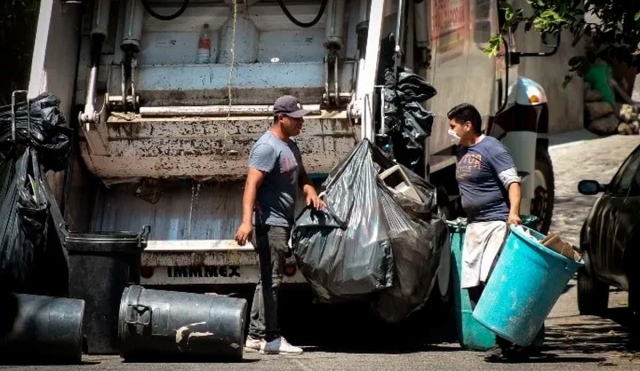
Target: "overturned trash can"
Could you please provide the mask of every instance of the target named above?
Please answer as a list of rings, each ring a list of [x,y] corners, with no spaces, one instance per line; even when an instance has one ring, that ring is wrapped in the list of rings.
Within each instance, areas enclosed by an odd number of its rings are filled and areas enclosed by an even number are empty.
[[[153,360],[181,358],[186,359],[209,359],[242,360],[244,347],[245,320],[247,312],[247,303],[245,299],[221,296],[146,289],[136,284],[125,289],[120,306],[118,333],[120,344],[120,356],[126,360]]]
[[[69,295],[74,298],[83,299],[86,303],[86,314],[84,324],[84,333],[87,343],[88,354],[118,354],[117,341],[118,315],[120,301],[124,289],[130,284],[137,284],[140,280],[140,274],[141,254],[146,245],[150,227],[146,226],[139,232],[98,232],[82,233],[68,232],[63,225],[63,232],[65,236],[65,244],[69,254]]]
[[[462,254],[466,231],[467,223],[466,219],[461,218],[451,221],[446,221],[449,227],[451,239],[452,268],[452,278],[453,296],[456,320],[458,340],[461,346],[466,349],[475,350],[487,350],[491,348],[495,345],[496,339],[495,334],[490,330],[484,326],[473,317],[473,310],[468,291],[469,290],[461,288],[462,260]],[[524,226],[531,228],[535,227],[537,219],[534,215],[525,215],[520,217]],[[539,331],[533,343],[533,347],[539,347],[543,344],[545,333],[544,324]]]
[[[0,296],[0,358],[2,362],[37,363],[77,364],[81,362],[82,354],[82,330],[85,305],[83,300],[23,294],[3,293]]]

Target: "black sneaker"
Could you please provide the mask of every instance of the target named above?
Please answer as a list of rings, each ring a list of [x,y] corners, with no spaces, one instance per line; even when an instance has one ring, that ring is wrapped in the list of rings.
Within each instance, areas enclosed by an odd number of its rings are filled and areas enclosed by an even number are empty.
[[[484,360],[486,362],[501,362],[506,360],[505,353],[505,352],[500,346],[496,345],[495,345],[485,353]]]

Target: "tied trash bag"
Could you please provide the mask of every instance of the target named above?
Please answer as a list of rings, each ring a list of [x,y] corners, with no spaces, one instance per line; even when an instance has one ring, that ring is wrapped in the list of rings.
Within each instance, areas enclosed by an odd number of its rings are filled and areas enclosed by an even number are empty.
[[[321,299],[330,302],[337,302],[356,298],[369,300],[375,313],[387,322],[399,322],[424,305],[433,287],[442,249],[449,237],[445,221],[437,212],[435,188],[404,166],[399,166],[420,197],[419,201],[387,188],[378,178],[379,173],[395,165],[375,146],[364,139],[342,163],[335,168],[323,185],[327,208],[320,210],[306,209],[298,217],[292,233],[292,247],[301,271]]]
[[[45,172],[50,170],[57,171],[65,169],[68,163],[72,131],[59,109],[60,100],[51,94],[45,93],[31,100],[12,106],[0,107],[0,275],[1,289],[24,293],[64,295],[66,291],[66,278],[67,269],[66,252],[62,246],[62,237],[57,226],[64,221],[47,182]],[[15,113],[15,139],[14,136],[14,123],[12,117]]]

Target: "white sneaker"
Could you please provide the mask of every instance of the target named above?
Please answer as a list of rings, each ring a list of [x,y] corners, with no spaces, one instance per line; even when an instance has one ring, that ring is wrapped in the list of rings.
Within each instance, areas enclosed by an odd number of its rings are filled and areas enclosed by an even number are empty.
[[[261,351],[265,345],[266,343],[264,339],[256,339],[248,335],[247,338],[245,345],[245,349],[249,351]]]
[[[303,350],[288,343],[284,337],[279,337],[275,339],[266,343],[259,353],[266,354],[272,354],[295,355],[303,354]]]

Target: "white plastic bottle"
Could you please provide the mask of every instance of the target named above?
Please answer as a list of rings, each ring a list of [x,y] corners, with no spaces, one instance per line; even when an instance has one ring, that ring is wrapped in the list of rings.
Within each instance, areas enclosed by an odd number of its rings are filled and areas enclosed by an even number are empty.
[[[204,24],[200,34],[198,46],[197,57],[196,59],[198,64],[205,64],[210,63],[210,49],[211,45],[209,33],[209,24]]]

